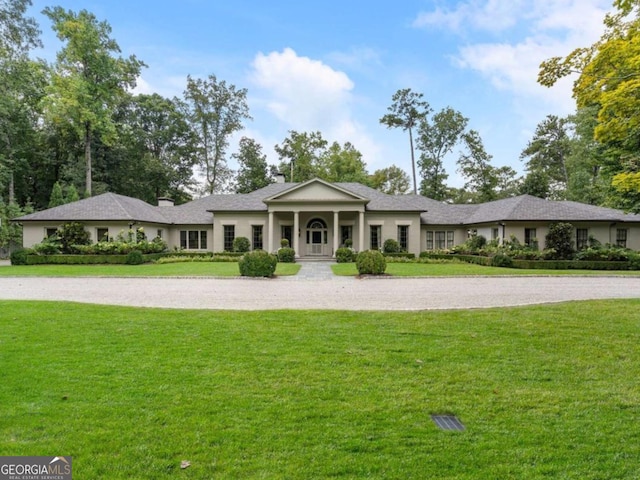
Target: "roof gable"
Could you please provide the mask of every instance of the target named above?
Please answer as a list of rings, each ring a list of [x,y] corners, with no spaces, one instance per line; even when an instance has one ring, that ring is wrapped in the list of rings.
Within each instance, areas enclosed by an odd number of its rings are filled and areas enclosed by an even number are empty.
[[[370,200],[352,191],[346,189],[336,184],[332,184],[317,178],[293,186],[283,191],[264,199],[264,203],[277,202],[301,202],[334,201],[342,202],[346,201],[351,202],[365,203]]]

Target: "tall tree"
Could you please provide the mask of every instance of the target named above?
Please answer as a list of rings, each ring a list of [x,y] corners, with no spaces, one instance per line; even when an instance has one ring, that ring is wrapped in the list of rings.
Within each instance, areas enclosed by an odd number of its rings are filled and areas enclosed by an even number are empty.
[[[444,200],[447,196],[448,189],[446,183],[448,176],[444,167],[444,159],[459,142],[469,120],[459,112],[448,107],[433,115],[431,122],[426,116],[420,120],[418,132],[418,147],[420,155],[419,165],[422,177],[420,191],[422,195],[438,200]]]
[[[55,182],[52,190],[49,202],[48,207],[51,208],[62,205],[66,203],[64,199],[63,194],[62,188],[59,182]]]
[[[347,142],[342,146],[337,142],[333,142],[325,151],[321,157],[319,166],[318,177],[330,182],[354,182],[366,184],[368,181],[368,174],[366,169],[366,165],[362,159],[362,155],[351,143]]]
[[[239,151],[231,155],[236,160],[239,166],[238,172],[236,178],[236,184],[235,189],[236,193],[250,193],[256,190],[264,187],[274,182],[273,178],[269,175],[269,169],[266,156],[262,151],[262,147],[256,140],[246,137],[242,137],[239,143]]]
[[[305,132],[300,133],[296,131],[292,130],[287,138],[280,144],[273,146],[280,159],[279,169],[285,176],[286,181],[291,182],[303,182],[318,176],[320,172],[321,159],[325,153],[328,143],[319,131],[309,133]]]
[[[526,171],[543,171],[550,182],[550,191],[553,197],[557,199],[564,198],[569,180],[567,165],[567,160],[571,152],[571,140],[568,133],[568,120],[554,115],[548,115],[536,128],[534,135],[522,152],[520,158],[526,161]]]
[[[410,189],[410,177],[405,171],[394,165],[377,170],[370,176],[369,183],[371,187],[388,194],[395,195],[406,194]]]
[[[472,130],[463,135],[463,140],[466,147],[466,153],[461,153],[460,157],[457,163],[459,172],[466,178],[465,189],[475,193],[475,202],[485,202],[497,199],[496,190],[499,179],[495,168],[490,164],[492,156],[487,153],[485,149],[478,131]]]
[[[413,128],[432,111],[427,101],[423,101],[423,93],[414,92],[409,88],[398,90],[392,97],[392,105],[387,108],[390,113],[384,115],[379,122],[390,128],[400,128],[405,131],[409,131],[409,138],[411,158],[413,183],[413,193],[417,194],[416,166],[413,139]]]
[[[137,78],[144,63],[132,56],[125,59],[117,55],[121,51],[116,41],[110,38],[111,28],[107,22],[98,20],[94,15],[83,9],[78,13],[58,7],[44,9],[44,13],[53,23],[53,28],[58,38],[66,44],[59,52],[45,100],[46,111],[50,120],[56,123],[71,123],[83,142],[86,169],[85,196],[92,195],[92,143],[94,134],[100,134],[102,142],[108,145],[115,141],[116,129],[112,118],[113,110],[121,98],[127,94],[127,90],[135,86]]]
[[[227,165],[226,156],[230,136],[243,128],[243,121],[251,119],[246,99],[247,89],[239,89],[223,80],[219,81],[215,75],[209,75],[207,79],[194,79],[189,75],[187,79],[187,87],[184,93],[185,99],[189,105],[190,119],[198,135],[200,150],[200,164],[203,170],[206,182],[205,188],[207,193],[211,194],[223,188],[225,177],[230,176],[230,170]]]

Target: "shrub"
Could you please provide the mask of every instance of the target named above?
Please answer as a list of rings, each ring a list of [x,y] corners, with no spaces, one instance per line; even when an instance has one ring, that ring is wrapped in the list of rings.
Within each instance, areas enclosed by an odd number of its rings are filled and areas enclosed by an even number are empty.
[[[12,265],[27,265],[27,257],[29,254],[29,250],[25,249],[18,249],[13,251],[10,256],[10,260]]]
[[[272,277],[275,271],[277,264],[277,257],[262,250],[255,250],[244,255],[243,255],[239,262],[239,268],[241,276],[258,277]]]
[[[386,239],[383,245],[383,252],[386,253],[397,253],[401,251],[399,243],[394,239]]]
[[[512,258],[505,254],[500,253],[492,257],[491,265],[495,267],[502,267],[511,268],[514,266],[514,262]]]
[[[282,240],[281,238],[280,244],[282,248],[286,248],[290,246],[290,243],[288,239],[284,238]]]
[[[550,225],[548,233],[545,238],[545,249],[554,249],[556,253],[555,259],[564,259],[568,260],[573,258],[574,254],[573,243],[572,239],[573,235],[573,226],[569,223],[555,223]]]
[[[57,235],[61,244],[62,253],[76,253],[75,245],[87,245],[91,243],[89,232],[85,230],[84,225],[78,222],[71,222],[64,224],[58,228]]]
[[[250,249],[250,242],[248,238],[246,237],[236,237],[233,241],[233,251],[236,252],[244,253],[249,251]]]
[[[142,253],[138,250],[133,250],[127,254],[126,260],[126,264],[131,265],[139,265],[144,263],[144,261]]]
[[[632,270],[640,270],[640,253],[634,253],[636,252],[629,254],[629,269]]]
[[[336,259],[337,263],[349,263],[353,262],[355,254],[353,250],[350,248],[345,247],[341,247],[336,250]]]
[[[283,247],[278,249],[277,256],[279,262],[286,263],[295,263],[295,249],[287,247]]]
[[[471,251],[477,251],[483,248],[487,243],[487,238],[482,235],[475,235],[471,237],[467,240],[467,242],[468,246]]]
[[[35,252],[40,255],[47,255],[56,254],[60,253],[60,243],[57,237],[53,236],[54,237],[45,238],[41,243],[37,244],[32,247]]]
[[[352,248],[353,246],[353,239],[349,238],[347,238],[344,243],[344,247],[348,248]]]
[[[374,250],[366,250],[358,254],[356,258],[356,264],[359,274],[383,274],[386,269],[386,261],[384,256],[380,251]]]

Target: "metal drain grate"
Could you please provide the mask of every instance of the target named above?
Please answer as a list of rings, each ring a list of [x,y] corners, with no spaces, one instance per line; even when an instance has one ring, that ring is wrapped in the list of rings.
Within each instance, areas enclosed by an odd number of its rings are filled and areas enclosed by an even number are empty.
[[[443,430],[456,431],[464,431],[465,427],[456,416],[450,415],[431,415],[432,419],[437,426]]]

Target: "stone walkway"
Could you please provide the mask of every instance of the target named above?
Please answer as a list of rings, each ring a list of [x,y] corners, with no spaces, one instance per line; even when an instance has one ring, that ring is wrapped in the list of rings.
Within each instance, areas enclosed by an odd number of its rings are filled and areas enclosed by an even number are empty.
[[[335,280],[341,278],[333,274],[331,267],[336,262],[318,261],[298,261],[298,263],[301,267],[297,275],[293,276],[286,276],[280,277],[281,279],[292,280]]]

